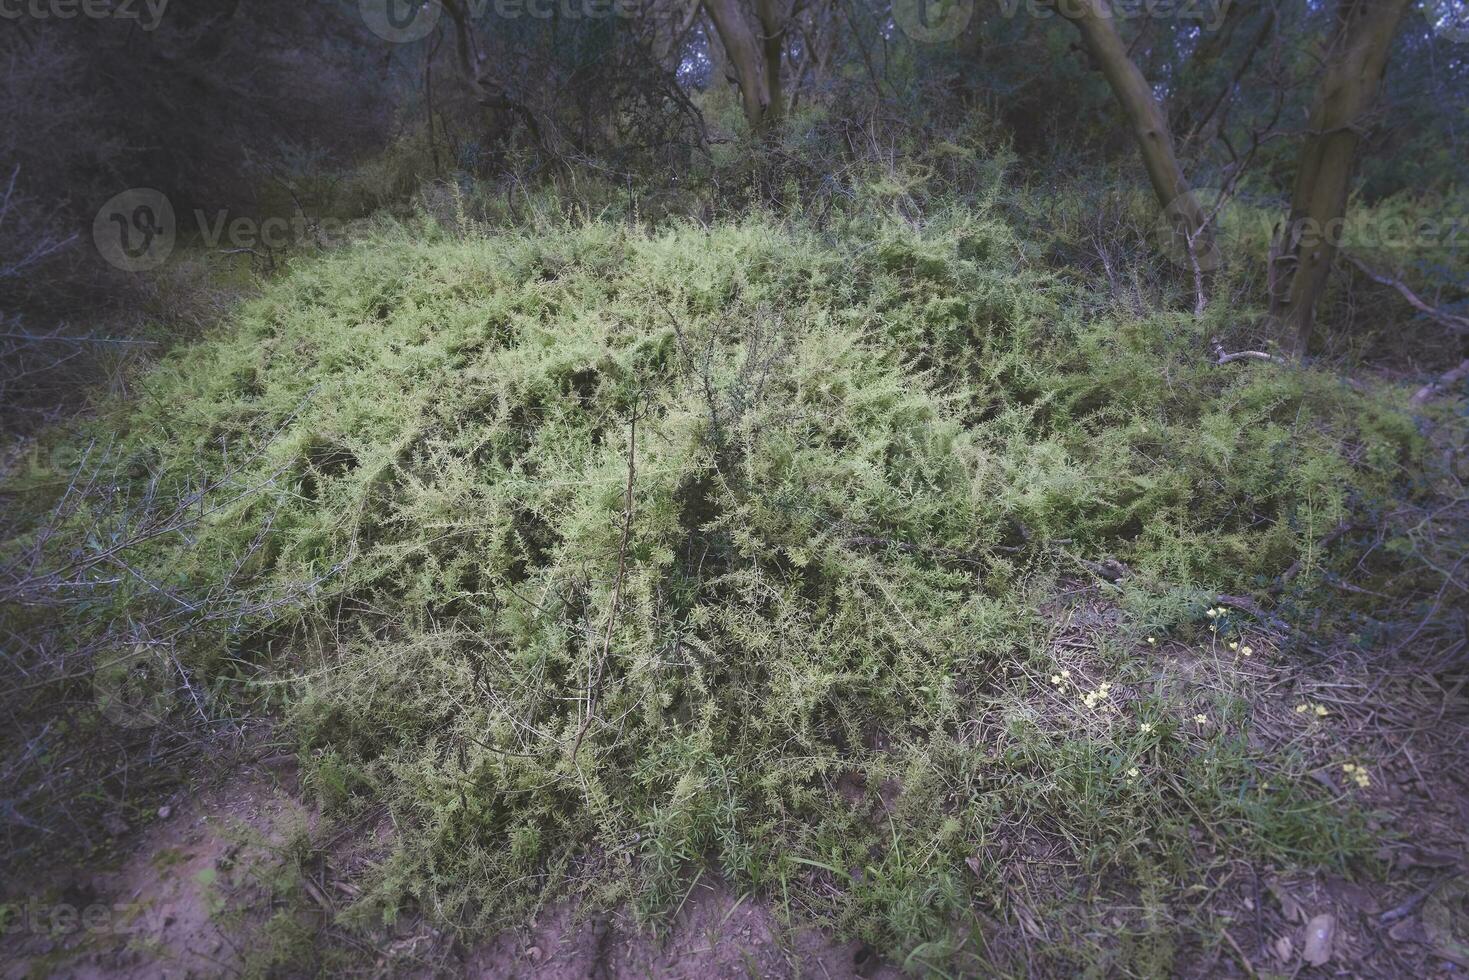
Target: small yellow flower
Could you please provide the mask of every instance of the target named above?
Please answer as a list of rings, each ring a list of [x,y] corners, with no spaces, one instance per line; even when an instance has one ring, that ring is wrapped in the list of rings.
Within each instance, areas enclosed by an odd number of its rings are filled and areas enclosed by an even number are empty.
[[[1233,651],[1239,649],[1239,643],[1236,641],[1231,641],[1229,644],[1229,649]]]
[[[1309,706],[1305,703],[1300,703],[1295,708],[1295,712],[1304,714],[1309,710]]]
[[[1062,677],[1058,674],[1052,674],[1050,677],[1050,683],[1057,686],[1061,685],[1063,681]]]
[[[1206,611],[1206,616],[1212,619],[1218,617],[1218,610],[1214,608],[1211,608]]]
[[[1150,723],[1144,722],[1139,724],[1139,731],[1144,734],[1152,732],[1154,726]]]
[[[1157,642],[1156,637],[1150,636],[1147,639],[1147,644],[1156,646]]]
[[[1131,778],[1136,778],[1140,774],[1140,770],[1136,767],[1132,767],[1127,771],[1127,775]]]
[[[1240,652],[1242,656],[1247,657],[1251,656],[1253,652],[1251,646],[1245,646],[1241,648]]]
[[[1319,717],[1325,717],[1329,715],[1329,710],[1320,704],[1317,704],[1314,709],[1315,713]]]
[[[1202,714],[1196,714],[1193,720],[1200,726],[1207,724],[1208,720],[1206,716]]]
[[[1060,677],[1065,678],[1070,678],[1070,671],[1067,669],[1063,669],[1060,673]]]

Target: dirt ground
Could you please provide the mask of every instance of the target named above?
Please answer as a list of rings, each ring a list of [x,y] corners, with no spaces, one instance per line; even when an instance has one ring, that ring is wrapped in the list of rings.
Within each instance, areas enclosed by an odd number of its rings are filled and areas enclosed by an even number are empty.
[[[218,914],[222,909],[228,870],[263,857],[288,826],[309,821],[309,814],[267,770],[251,769],[238,773],[195,800],[164,805],[156,821],[131,842],[124,858],[113,867],[88,873],[79,870],[59,880],[47,880],[45,900],[30,899],[9,927],[8,952],[0,957],[5,979],[44,976],[133,980],[232,975],[241,960],[235,936]]]
[[[277,851],[293,833],[311,833],[316,818],[297,796],[291,771],[255,766],[242,769],[192,801],[167,806],[158,820],[132,841],[125,857],[115,868],[53,882],[47,901],[21,904],[18,921],[12,921],[0,960],[0,977],[10,980],[38,977],[123,980],[166,980],[237,976],[250,971],[249,947],[264,918],[259,883],[239,874],[280,860]],[[788,935],[767,905],[749,895],[737,895],[713,881],[698,881],[662,938],[649,937],[621,914],[580,920],[568,905],[553,906],[528,928],[504,934],[467,950],[419,922],[400,928],[378,964],[384,975],[448,975],[478,978],[576,978],[661,977],[703,980],[716,977],[896,977],[902,974],[859,943],[840,943],[814,928]],[[326,906],[349,882],[328,881],[307,887]],[[243,905],[244,915],[226,913]]]
[[[564,907],[542,918],[528,931],[503,936],[471,953],[464,963],[465,975],[472,977],[562,980],[611,977],[661,977],[700,980],[717,977],[897,977],[903,975],[858,943],[837,944],[817,930],[806,930],[786,939],[773,913],[758,900],[738,896],[715,884],[695,885],[664,943],[652,942],[617,917],[600,917],[576,926]]]
[[[579,917],[570,906],[551,906],[529,926],[468,948],[421,921],[402,923],[378,945],[334,930],[332,918],[353,899],[371,850],[361,841],[385,830],[369,821],[322,841],[315,816],[296,786],[292,761],[279,758],[214,774],[193,797],[180,792],[147,827],[120,835],[118,857],[105,869],[38,875],[20,891],[11,881],[0,955],[0,977],[156,978],[225,977],[258,972],[262,926],[275,909],[262,875],[283,867],[283,853],[309,856],[295,870],[319,913],[315,938],[355,944],[364,975],[552,978],[894,977],[902,974],[880,951],[812,929],[785,931],[768,903],[701,876],[661,938],[639,931],[626,914]],[[1281,672],[1256,669],[1255,737],[1265,750],[1299,753],[1316,762],[1313,775],[1336,795],[1350,791],[1339,761],[1345,756],[1374,759],[1371,786],[1350,788],[1381,839],[1376,868],[1310,873],[1237,861],[1212,876],[1197,898],[1217,932],[1180,946],[1172,960],[1176,976],[1461,978],[1469,972],[1469,708],[1465,676],[1434,676],[1339,657]],[[1032,951],[1065,944],[1073,924],[1028,914],[1018,897],[1014,917],[994,923],[984,938],[987,955],[1018,976],[1056,975]],[[1302,703],[1329,705],[1331,725],[1307,725],[1293,706]],[[1160,648],[1160,668],[1199,672],[1211,668]],[[323,971],[318,963],[273,963],[272,974]]]
[[[1221,925],[1222,943],[1197,967],[1196,976],[1238,971],[1246,975],[1400,977],[1462,977],[1469,973],[1469,744],[1469,711],[1464,676],[1444,677],[1336,656],[1262,682],[1262,699],[1275,694],[1270,707],[1256,706],[1256,736],[1268,751],[1296,751],[1316,765],[1311,775],[1336,797],[1351,793],[1368,814],[1368,829],[1379,838],[1376,870],[1305,874],[1269,867],[1242,867],[1228,871],[1214,893],[1231,923]],[[1341,763],[1342,758],[1374,759],[1370,785],[1357,787]],[[1302,726],[1296,715],[1301,704],[1324,705],[1330,724]]]

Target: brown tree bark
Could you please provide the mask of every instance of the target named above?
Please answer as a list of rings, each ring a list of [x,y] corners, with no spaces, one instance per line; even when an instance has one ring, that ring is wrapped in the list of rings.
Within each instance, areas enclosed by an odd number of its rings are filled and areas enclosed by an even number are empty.
[[[781,0],[754,0],[755,11],[761,26],[762,49],[767,92],[769,100],[764,124],[768,126],[778,121],[784,113],[784,100],[781,78],[788,16],[778,9]]]
[[[1126,46],[1117,32],[1110,12],[1103,7],[1104,0],[1060,0],[1056,9],[1077,27],[1088,50],[1103,74],[1128,119],[1154,193],[1165,212],[1179,226],[1176,230],[1191,242],[1196,254],[1206,249],[1206,216],[1192,193],[1176,157],[1173,139],[1166,116],[1146,79],[1129,56]]]
[[[1341,0],[1337,29],[1328,47],[1323,76],[1310,114],[1309,131],[1300,153],[1289,218],[1272,248],[1271,282],[1288,273],[1291,282],[1284,294],[1272,294],[1272,311],[1293,331],[1297,356],[1305,356],[1314,332],[1316,307],[1325,286],[1340,240],[1357,153],[1369,112],[1377,100],[1393,38],[1410,0]]]
[[[733,86],[737,84],[729,64],[728,58],[717,30],[712,21],[707,16],[704,26],[710,69],[709,86],[713,87],[726,84]]]
[[[771,98],[759,44],[738,0],[704,0],[704,5],[714,24],[729,63],[733,67],[741,92],[742,103],[747,121],[754,130],[763,130],[767,125]]]

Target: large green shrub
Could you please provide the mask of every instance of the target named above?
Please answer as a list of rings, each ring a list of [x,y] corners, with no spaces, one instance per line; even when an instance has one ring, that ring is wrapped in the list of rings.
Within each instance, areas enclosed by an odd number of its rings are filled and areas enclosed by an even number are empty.
[[[384,227],[374,240],[297,268],[211,340],[180,350],[140,381],[135,396],[54,448],[55,465],[93,467],[88,430],[119,432],[105,477],[167,499],[205,487],[197,522],[132,546],[133,585],[100,590],[76,629],[102,631],[172,595],[208,596],[218,581],[247,582],[252,599],[227,617],[202,618],[177,655],[201,688],[242,699],[287,690],[307,782],[332,815],[384,804],[394,820],[393,850],[357,910],[390,917],[412,902],[446,923],[494,923],[568,888],[654,913],[671,908],[704,863],[927,964],[954,955],[976,902],[1004,904],[1004,857],[987,844],[1006,834],[1051,831],[1078,873],[1158,888],[1157,868],[1187,879],[1191,827],[1206,809],[1216,832],[1274,853],[1334,860],[1354,839],[1285,775],[1265,795],[1241,731],[1185,737],[1157,721],[1173,709],[1119,658],[1101,661],[1138,685],[1125,713],[1092,723],[1044,709],[1056,581],[1109,558],[1126,564],[1134,591],[1170,596],[1251,590],[1298,563],[1294,588],[1310,589],[1326,533],[1395,488],[1416,438],[1394,395],[1361,392],[1322,372],[1261,363],[1215,366],[1205,352],[1209,324],[1166,314],[1130,319],[1090,312],[1060,280],[1028,270],[1015,235],[993,215],[953,209],[926,223],[851,217],[838,245],[757,219],[709,231],[686,225],[653,234],[605,224],[453,238],[432,227]],[[1102,647],[1125,646],[1148,622],[1118,622]],[[1134,771],[1146,760],[1175,775],[1150,785]],[[95,520],[83,511],[57,540]]]

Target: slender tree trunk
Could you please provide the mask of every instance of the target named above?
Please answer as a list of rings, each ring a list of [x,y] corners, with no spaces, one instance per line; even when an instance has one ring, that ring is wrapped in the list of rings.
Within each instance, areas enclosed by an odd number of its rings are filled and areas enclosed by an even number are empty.
[[[955,41],[955,48],[960,65],[982,65],[985,59],[985,24],[983,18],[971,18]],[[961,72],[954,73],[950,90],[967,104],[978,102],[983,87],[992,81],[983,77],[980,72]]]
[[[721,85],[732,85],[736,84],[730,72],[728,58],[713,22],[706,17],[703,29],[705,33],[710,68],[709,87],[714,88]]]
[[[1195,106],[1185,104],[1177,131],[1182,132],[1185,145],[1203,134],[1205,129],[1229,100],[1259,51],[1265,48],[1272,34],[1277,30],[1278,10],[1273,4],[1266,7],[1255,34],[1248,43],[1238,64],[1195,121],[1193,110]],[[1221,29],[1209,35],[1194,58],[1185,67],[1184,72],[1202,82],[1212,82],[1217,63],[1226,52],[1232,40],[1233,32],[1243,19],[1239,12],[1252,12],[1242,0],[1233,0]]]
[[[1272,247],[1272,263],[1283,264],[1291,279],[1286,293],[1272,295],[1272,310],[1294,332],[1296,356],[1305,356],[1314,333],[1315,313],[1337,251],[1359,147],[1367,117],[1378,97],[1393,37],[1410,0],[1341,0],[1338,28],[1328,50],[1325,69],[1310,116],[1309,131],[1300,153],[1289,219]],[[1271,282],[1277,281],[1277,269],[1272,269]]]
[[[1177,232],[1186,237],[1196,255],[1206,248],[1206,216],[1192,193],[1176,158],[1173,140],[1166,117],[1146,79],[1129,56],[1126,46],[1117,32],[1110,12],[1102,6],[1105,0],[1059,0],[1058,10],[1075,25],[1127,117],[1156,197],[1170,219],[1178,225]]]
[[[702,10],[702,4],[696,0],[689,2],[676,1],[662,6],[647,4],[643,8],[653,24],[650,47],[657,62],[671,71],[677,71],[687,38],[697,21]]]
[[[781,79],[786,39],[787,17],[778,10],[779,0],[754,0],[755,10],[761,26],[761,35],[766,84],[769,101],[764,123],[768,126],[776,122],[782,117],[784,109],[783,89]]]
[[[503,120],[512,115],[520,120],[538,146],[551,157],[560,163],[560,156],[546,137],[546,133],[530,107],[511,95],[501,81],[485,72],[481,67],[472,24],[460,0],[441,0],[444,9],[449,13],[454,26],[457,56],[466,82],[471,88],[478,104],[490,113],[488,134],[493,144],[505,137],[507,128]]]
[[[762,64],[760,47],[751,28],[744,15],[738,0],[704,0],[704,5],[713,22],[729,62],[734,68],[741,92],[742,102],[747,121],[753,130],[764,130],[771,101],[767,77]]]

